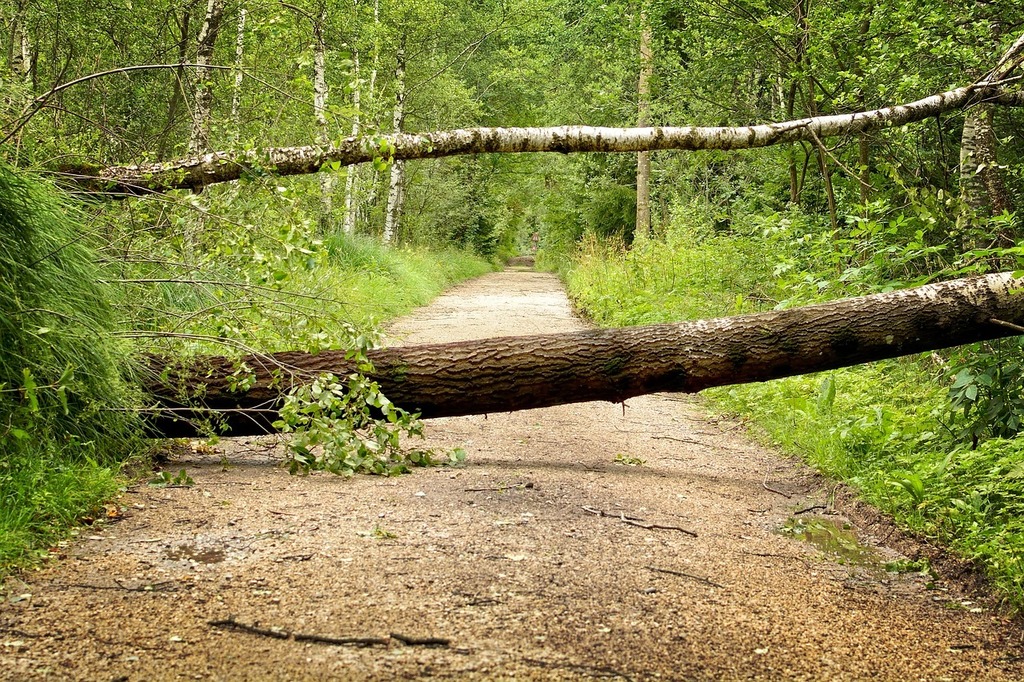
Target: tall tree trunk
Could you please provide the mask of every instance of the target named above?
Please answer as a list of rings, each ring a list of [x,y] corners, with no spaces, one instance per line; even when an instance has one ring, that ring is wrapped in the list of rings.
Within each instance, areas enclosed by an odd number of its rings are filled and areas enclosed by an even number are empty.
[[[993,104],[982,102],[967,110],[962,131],[960,157],[961,198],[965,213],[960,218],[961,225],[975,217],[986,218],[1014,210],[997,158],[997,139],[993,126]],[[1020,53],[1023,37],[1018,39],[1002,58],[996,72],[1006,69],[1004,64]],[[992,44],[998,45],[1003,35],[1001,23],[997,20],[990,20],[989,27]],[[1016,237],[1008,228],[995,235],[1002,246],[1015,246]],[[995,72],[985,77],[995,77]]]
[[[792,309],[680,324],[610,329],[373,350],[368,354],[376,370],[371,374],[395,405],[433,417],[508,411],[595,400],[620,401],[649,392],[695,392],[712,386],[759,381],[834,368],[1021,333],[1024,328],[1024,281],[1004,273]],[[154,359],[147,389],[166,410],[151,421],[154,431],[169,436],[194,434],[194,427],[180,419],[204,418],[214,409],[235,436],[269,431],[288,383],[303,383],[327,371],[341,377],[355,371],[342,350],[316,353],[287,352],[241,359],[198,358],[183,366],[167,366],[162,359]],[[244,393],[232,392],[242,362],[251,369],[252,388]]]
[[[346,173],[345,202],[345,209],[343,227],[344,234],[352,235],[356,232],[357,214],[355,196],[358,180],[360,166],[349,166]],[[361,132],[361,90],[360,55],[358,49],[353,49],[353,90],[352,94],[353,114],[351,133],[353,137],[358,137]]]
[[[960,165],[961,196],[969,217],[990,217],[1014,210],[996,155],[997,142],[992,123],[993,105],[983,103],[974,106],[966,112],[961,140]],[[1014,235],[1008,232],[997,234],[1002,246],[1013,246],[1015,241]]]
[[[211,63],[222,20],[225,0],[208,0],[204,22],[199,34],[195,73],[195,85],[193,109],[193,120],[188,149],[190,154],[203,153],[209,149],[212,100],[212,90],[210,86],[211,70],[205,67]]]
[[[389,191],[383,236],[383,241],[389,244],[395,241],[400,224],[404,203],[404,185],[405,177],[403,160],[396,158],[392,163],[390,174]],[[396,58],[395,83],[395,102],[393,118],[393,128],[395,133],[401,133],[404,121],[406,92],[405,83],[405,38],[403,34],[398,48]]]
[[[31,42],[26,23],[26,17],[28,0],[19,0],[16,7],[11,22],[8,62],[15,81],[19,81],[30,86],[32,82],[33,63]]]
[[[371,68],[367,91],[369,98],[369,104],[373,111],[378,110],[378,104],[382,99],[376,88],[376,84],[380,66],[381,42],[380,0],[374,0],[373,13],[373,37],[371,55]],[[369,177],[367,181],[368,190],[365,205],[367,214],[379,204],[380,189],[381,185],[380,172],[375,164],[369,170]]]
[[[12,119],[25,114],[32,105],[33,91],[32,75],[33,69],[32,50],[26,19],[28,0],[19,0],[11,19],[9,38],[8,63],[13,87],[4,89],[3,106],[10,111]],[[11,141],[16,153],[20,149],[24,130],[21,126]],[[0,77],[0,85],[9,79]],[[8,114],[4,110],[1,114]]]
[[[639,16],[640,28],[640,65],[638,85],[638,107],[637,126],[642,128],[650,125],[650,80],[653,74],[652,39],[652,28],[646,8],[642,2]],[[637,235],[649,236],[651,231],[650,189],[651,161],[649,151],[640,151],[637,155],[637,171],[636,230]]]
[[[316,118],[318,143],[326,147],[330,144],[330,131],[326,111],[328,92],[326,77],[326,42],[324,36],[327,19],[327,2],[324,0],[320,6],[319,14],[313,21],[314,45],[314,113]],[[321,172],[319,176],[321,207],[319,221],[319,234],[327,234],[332,226],[334,175],[329,172]]]
[[[790,145],[787,155],[790,193],[790,203],[794,206],[799,206],[801,190],[797,165],[797,145]],[[786,97],[786,116],[787,120],[792,120],[795,112],[795,105],[798,86],[795,78],[790,84],[787,90]]]
[[[380,16],[380,0],[374,0],[373,19],[374,34],[371,63],[371,71],[368,86],[368,90],[371,100],[377,101],[377,95],[375,89],[379,69],[380,55],[380,31],[381,27]]]
[[[806,74],[807,98],[807,112],[810,117],[817,117],[819,113],[816,97],[816,87],[812,72],[811,60],[808,52],[810,36],[809,14],[810,6],[810,0],[797,0],[794,6],[795,17],[798,33],[797,48],[796,52],[798,65],[802,62]],[[827,159],[827,152],[822,140],[814,137],[815,146],[819,169],[825,190],[831,225],[833,233],[838,231],[837,209],[831,172]]]
[[[243,63],[245,40],[245,27],[247,11],[244,5],[240,7],[237,21],[235,55],[234,66],[235,70],[234,79],[234,84],[232,92],[231,117],[233,129],[233,137],[236,143],[240,140],[241,116],[241,103],[242,89],[244,78]]]
[[[868,132],[862,132],[858,137],[858,177],[860,204],[866,207],[871,198],[871,183],[870,160],[871,155],[870,138]],[[866,44],[869,36],[874,5],[873,0],[867,3],[866,7],[862,8],[863,16],[859,29],[860,45]],[[861,81],[857,95],[858,108],[863,109],[866,101],[863,81],[865,76],[860,60],[855,59],[853,72]]]

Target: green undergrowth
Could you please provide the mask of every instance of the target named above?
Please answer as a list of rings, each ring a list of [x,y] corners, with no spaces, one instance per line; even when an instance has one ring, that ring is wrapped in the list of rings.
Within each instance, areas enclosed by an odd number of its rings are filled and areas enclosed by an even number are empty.
[[[178,358],[197,353],[228,355],[259,351],[348,349],[357,337],[372,332],[377,326],[425,304],[451,285],[494,269],[494,263],[465,250],[384,247],[376,237],[337,234],[319,238],[307,223],[283,223],[272,230],[246,230],[233,225],[198,238],[193,246],[165,240],[152,245],[162,255],[130,264],[119,263],[121,326],[153,351]],[[128,229],[123,239],[134,238],[134,232]]]
[[[355,322],[366,324],[391,320],[429,302],[449,286],[494,270],[495,264],[469,251],[453,249],[435,250],[409,248],[393,249],[383,248],[376,238],[338,235],[325,241],[329,264],[337,273],[343,294],[338,297]]]
[[[821,374],[706,391],[715,407],[749,417],[760,433],[787,451],[798,455],[827,475],[852,485],[867,500],[913,531],[951,547],[958,554],[979,563],[1015,608],[1024,607],[1024,443],[1019,439],[989,439],[972,450],[969,443],[956,443],[945,419],[947,387],[936,380],[936,372],[927,368],[928,359],[905,359],[878,363]]]
[[[42,182],[0,164],[0,575],[7,567],[28,562],[42,554],[75,523],[95,513],[101,503],[117,491],[121,463],[140,446],[132,410],[137,403],[132,387],[128,345],[113,337],[114,318],[105,287],[98,283],[94,254],[78,220]]]
[[[197,353],[228,355],[285,350],[362,349],[376,336],[376,326],[428,302],[449,285],[494,269],[494,263],[469,252],[455,249],[385,248],[372,236],[318,235],[316,226],[297,198],[276,202],[248,200],[241,194],[215,191],[177,201],[116,201],[76,212],[67,200],[25,173],[0,166],[0,574],[39,558],[75,525],[103,515],[103,506],[127,481],[122,468],[146,450],[137,414],[142,400],[134,386],[142,368],[130,360],[151,352],[182,361]],[[381,444],[397,448],[398,428],[408,426],[396,416],[394,428],[378,428],[359,442],[359,460],[340,458],[341,468],[364,470]],[[415,463],[432,462],[420,452]]]
[[[1024,440],[1000,437],[1019,429],[1019,392],[1000,374],[1020,365],[1021,345],[1010,341],[858,366],[820,374],[709,390],[703,394],[715,408],[747,417],[755,433],[801,457],[827,475],[852,485],[865,499],[893,516],[898,523],[979,563],[1013,608],[1024,609]],[[583,240],[572,266],[563,273],[575,305],[600,324],[612,326],[677,321],[734,314],[885,288],[851,278],[849,286],[823,274],[800,272],[788,278],[786,272],[803,266],[797,249],[784,249],[768,238],[690,232],[683,237],[639,243],[630,251]],[[1002,395],[996,388],[1009,385]]]

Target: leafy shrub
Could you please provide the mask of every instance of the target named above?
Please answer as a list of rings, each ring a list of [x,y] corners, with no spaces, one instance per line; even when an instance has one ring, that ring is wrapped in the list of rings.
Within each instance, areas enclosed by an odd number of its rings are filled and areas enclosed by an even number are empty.
[[[973,447],[986,438],[1013,438],[1024,428],[1024,339],[1016,337],[963,347],[954,352],[949,367],[953,382],[949,390],[949,421],[960,423],[959,436],[970,441]]]
[[[293,389],[286,398],[274,427],[292,435],[287,447],[290,453],[287,463],[291,473],[308,473],[313,470],[325,470],[342,476],[363,473],[390,476],[409,472],[409,467],[461,462],[466,455],[458,448],[442,460],[431,450],[402,448],[402,437],[422,436],[423,428],[418,416],[396,406],[383,395],[378,384],[366,376],[374,370],[365,353],[373,343],[373,338],[360,336],[355,346],[346,353],[346,358],[355,362],[358,370],[341,379],[331,374],[323,374],[311,382]]]

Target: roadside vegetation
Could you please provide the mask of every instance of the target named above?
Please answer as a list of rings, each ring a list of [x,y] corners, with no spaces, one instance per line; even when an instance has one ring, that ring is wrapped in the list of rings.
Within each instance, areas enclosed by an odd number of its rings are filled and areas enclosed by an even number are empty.
[[[140,207],[88,213],[76,209],[44,181],[0,165],[0,423],[0,573],[39,559],[74,526],[119,514],[112,499],[145,462],[153,442],[142,438],[138,412],[146,401],[134,387],[141,354],[155,352],[179,358],[202,352],[237,355],[294,348],[357,348],[374,342],[376,326],[429,301],[450,284],[493,270],[494,262],[464,249],[415,247],[387,248],[373,237],[337,234],[317,238],[304,213],[285,200],[265,210],[260,219],[275,227],[267,232],[207,210],[200,217],[217,223],[216,245],[191,207],[165,212],[161,226]],[[344,455],[317,466],[293,453],[289,460],[294,469],[329,468],[344,473]],[[366,425],[365,409],[349,419]],[[412,424],[407,417],[392,420],[401,428]],[[403,466],[390,451],[392,472]],[[390,442],[390,432],[372,434]]]
[[[745,416],[756,433],[800,457],[830,477],[855,487],[863,498],[894,517],[899,524],[978,563],[1013,607],[1024,608],[1024,445],[1016,435],[1024,426],[1024,346],[1019,338],[1004,340],[812,375],[710,390],[703,393],[713,408]],[[673,223],[661,240],[637,240],[630,249],[584,237],[562,270],[572,297],[582,311],[603,326],[661,323],[739,314],[884,290],[899,284],[945,277],[993,260],[1013,259],[1016,253],[976,251],[955,260],[941,261],[948,246],[926,247],[913,239],[923,224],[900,213],[882,220],[849,217],[850,239],[833,240],[828,224],[795,211],[769,216],[744,216],[727,233],[717,232],[699,209]],[[879,235],[872,249],[852,250],[861,243],[858,229]],[[945,268],[931,271],[934,262],[945,262]]]

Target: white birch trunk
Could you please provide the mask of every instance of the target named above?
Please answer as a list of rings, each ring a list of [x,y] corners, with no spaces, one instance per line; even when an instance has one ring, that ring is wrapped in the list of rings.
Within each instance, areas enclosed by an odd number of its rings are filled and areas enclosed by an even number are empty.
[[[193,120],[188,149],[190,156],[210,149],[210,119],[212,103],[212,91],[208,82],[212,71],[206,67],[211,62],[224,8],[225,0],[208,0],[206,15],[198,37],[198,45],[195,71],[194,72],[196,82],[193,109]]]
[[[324,30],[327,19],[327,6],[325,1],[321,6],[319,15],[313,25],[315,43],[314,48],[314,77],[313,81],[314,97],[314,113],[317,125],[317,138],[320,145],[326,147],[330,145],[330,133],[326,110],[328,95],[328,89],[326,79],[326,46],[324,36]],[[324,235],[330,230],[333,207],[332,197],[334,185],[334,175],[328,171],[319,175],[321,206],[319,220],[319,232]]]
[[[577,126],[542,128],[477,128],[412,134],[398,132],[370,140],[352,136],[339,144],[325,147],[317,145],[231,152],[214,152],[168,162],[97,168],[88,164],[63,163],[58,169],[66,180],[78,183],[80,190],[117,196],[136,195],[179,189],[198,190],[207,185],[239,179],[248,167],[272,168],[280,176],[316,173],[325,163],[336,162],[346,166],[374,161],[376,144],[383,142],[393,147],[395,160],[434,158],[479,153],[576,152],[635,152],[645,150],[730,150],[758,148],[801,141],[812,142],[839,135],[849,135],[919,121],[984,101],[1007,106],[1024,106],[1024,95],[1004,90],[1012,61],[982,81],[905,104],[856,113],[813,117],[774,123],[735,127],[655,127],[631,129]],[[1024,35],[1013,48],[1024,51]]]
[[[244,43],[245,27],[247,11],[243,5],[239,10],[237,25],[234,68],[235,66],[234,83],[231,108],[231,117],[233,125],[233,135],[236,142],[240,139],[240,112],[242,88],[244,78],[243,69]]]
[[[380,0],[374,0],[374,32],[373,49],[371,71],[368,85],[368,89],[371,99],[376,99],[375,89],[379,66],[380,50],[380,40],[379,36],[380,28]]]
[[[356,229],[356,217],[355,194],[360,166],[349,166],[346,174],[345,205],[343,228],[344,233],[350,235],[354,234]],[[353,52],[353,114],[352,137],[358,137],[361,131],[361,90],[359,53],[356,48]]]
[[[31,42],[25,24],[25,3],[20,3],[12,22],[11,37],[11,51],[10,62],[12,71],[15,77],[27,85],[31,85],[32,60]]]
[[[404,201],[404,161],[396,156],[391,166],[388,198],[383,236],[384,244],[390,244],[394,242],[400,224]],[[394,134],[401,134],[402,127],[404,120],[404,108],[406,95],[405,86],[405,49],[404,36],[397,52],[397,61],[395,75],[396,89],[393,122]]]
[[[640,128],[648,126],[650,122],[650,80],[653,75],[652,30],[646,9],[642,7],[640,13],[640,67],[638,85],[638,112],[637,123]],[[646,236],[651,235],[650,186],[651,164],[650,152],[645,150],[637,153],[637,167],[636,180],[637,184],[636,215],[636,234]]]
[[[16,111],[31,104],[33,92],[32,73],[32,58],[31,43],[26,26],[26,1],[22,0],[15,9],[11,22],[7,57],[11,73],[10,83],[21,84],[4,90],[3,105],[10,107],[12,117],[17,116]],[[14,146],[19,148],[21,139],[20,131],[14,139]],[[8,79],[0,78],[0,84]]]

